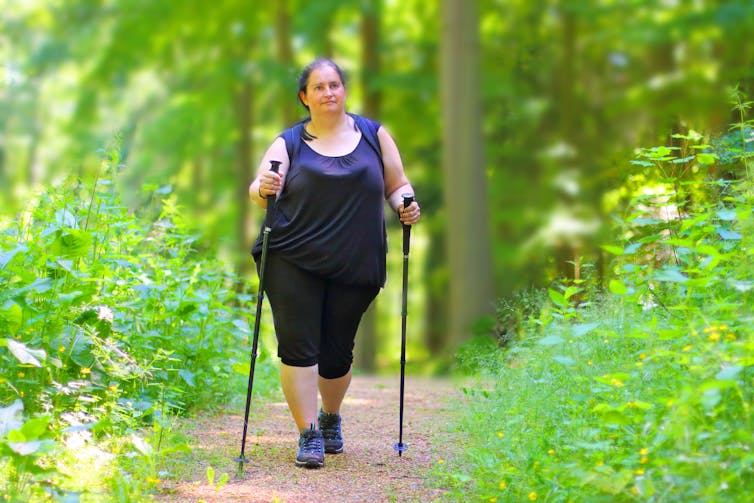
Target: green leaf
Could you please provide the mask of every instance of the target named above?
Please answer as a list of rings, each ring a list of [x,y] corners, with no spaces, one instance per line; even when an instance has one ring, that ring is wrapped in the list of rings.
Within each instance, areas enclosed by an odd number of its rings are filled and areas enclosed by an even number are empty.
[[[550,346],[559,344],[565,341],[563,338],[557,335],[551,335],[538,340],[537,344],[545,346]]]
[[[554,361],[555,361],[565,366],[571,366],[575,364],[575,360],[573,358],[565,356],[564,356],[557,355],[552,357]]]
[[[723,369],[716,374],[715,379],[722,381],[736,381],[744,368],[740,366],[731,366]]]
[[[236,373],[243,375],[248,375],[250,371],[250,363],[243,363],[235,362],[231,367],[232,370]]]
[[[588,474],[581,484],[591,486],[602,492],[614,495],[621,493],[633,479],[633,471],[626,469],[622,469],[617,472],[609,467],[605,466],[600,469],[596,469]]]
[[[240,332],[244,334],[248,334],[250,333],[250,329],[248,324],[249,323],[245,321],[240,319],[233,319],[232,323]]]
[[[179,369],[178,373],[185,382],[191,387],[195,387],[195,374],[188,370],[184,369]]]
[[[42,437],[48,432],[51,421],[51,416],[39,416],[25,422],[21,429],[24,433],[27,439],[32,440],[38,439]]]
[[[565,291],[563,295],[564,295],[565,299],[569,299],[574,295],[582,291],[583,289],[579,287],[572,286],[568,286]]]
[[[51,248],[52,253],[56,255],[71,258],[87,256],[91,248],[93,239],[90,233],[82,230],[72,229],[60,230]]]
[[[627,294],[627,288],[623,282],[619,280],[615,279],[611,279],[609,282],[609,290],[613,293],[620,296]]]
[[[576,325],[572,328],[572,332],[575,337],[581,337],[592,331],[592,330],[600,326],[600,322],[591,322],[593,323],[588,323]]]
[[[49,416],[40,416],[27,420],[17,431],[20,435],[19,440],[27,442],[40,439],[48,430],[51,419]]]
[[[557,291],[552,289],[548,289],[548,295],[551,300],[558,306],[563,307],[568,307],[568,303],[564,295]]]
[[[625,414],[619,410],[608,406],[601,408],[598,404],[592,411],[600,415],[600,419],[606,424],[617,425],[626,425],[631,423],[630,419]],[[599,405],[605,405],[604,403]]]
[[[628,245],[627,245],[625,249],[624,250],[624,255],[629,255],[633,254],[637,251],[642,247],[642,243],[632,243]]]
[[[754,282],[748,281],[741,281],[733,279],[728,279],[728,283],[736,290],[743,293],[747,292],[753,288],[754,288]]]
[[[664,269],[655,273],[654,278],[659,281],[673,282],[678,283],[685,283],[689,279],[676,269],[672,269]]]
[[[718,233],[722,239],[727,240],[741,240],[742,236],[739,232],[733,231],[723,228],[719,228]]]
[[[219,491],[223,486],[227,484],[229,477],[228,473],[224,472],[220,477],[215,488],[216,491]]]
[[[23,403],[19,398],[13,403],[7,407],[0,408],[0,438],[3,438],[10,431],[20,428],[23,424],[20,418],[24,408]]]
[[[40,360],[45,360],[46,356],[46,352],[41,349],[33,349],[29,348],[24,344],[13,339],[5,339],[5,343],[10,351],[20,363],[31,365],[37,367],[42,367]]]
[[[77,328],[75,336],[71,344],[70,356],[72,361],[82,367],[90,367],[94,362],[94,357],[92,353],[92,342],[90,336],[85,333],[82,329]]]
[[[14,249],[1,253],[0,254],[0,271],[2,271],[11,261],[17,254],[28,251],[28,247],[24,245],[18,245]]]
[[[642,226],[647,225],[653,225],[657,224],[662,223],[662,220],[651,218],[637,218],[633,220],[632,219],[632,223],[636,225]]]
[[[613,245],[601,245],[601,248],[609,253],[610,253],[617,256],[623,255],[624,251],[625,250],[621,247]]]
[[[705,165],[703,166],[714,164],[719,157],[717,154],[709,153],[699,153],[696,157],[697,161],[700,165]]]
[[[152,446],[139,436],[135,434],[131,434],[131,441],[134,447],[142,454],[146,456],[150,456],[153,450]]]
[[[724,209],[726,210],[720,210],[716,212],[717,216],[722,220],[727,221],[733,221],[737,219],[737,215],[735,211],[734,210],[730,210]]]
[[[23,310],[17,303],[11,300],[7,300],[0,308],[0,322],[4,322],[6,325],[5,329],[11,334],[16,334],[23,324]],[[1,324],[0,328],[3,328]]]
[[[18,454],[22,456],[27,456],[35,453],[40,450],[44,442],[40,441],[16,442],[10,442],[10,440],[7,444],[11,450]]]
[[[642,410],[647,410],[652,408],[653,404],[647,402],[639,401],[636,401],[632,402],[632,407],[635,408]]]
[[[636,165],[644,167],[650,167],[654,166],[654,164],[648,161],[640,160],[632,160],[631,159],[630,164]]]
[[[78,229],[78,223],[76,217],[72,213],[65,209],[61,209],[56,212],[55,219],[57,225],[61,227],[66,227],[72,229]]]

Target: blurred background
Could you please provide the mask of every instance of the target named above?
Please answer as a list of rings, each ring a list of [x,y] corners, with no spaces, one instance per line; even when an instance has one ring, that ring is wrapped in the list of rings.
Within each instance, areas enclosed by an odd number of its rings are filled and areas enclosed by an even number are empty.
[[[413,229],[411,253],[409,331],[411,359],[446,365],[454,347],[475,334],[495,330],[495,313],[503,299],[559,281],[603,281],[607,265],[600,245],[617,240],[609,232],[609,216],[620,211],[640,171],[631,162],[638,147],[674,144],[674,134],[724,135],[731,120],[728,92],[736,86],[748,96],[754,96],[754,9],[751,0],[357,0],[279,1],[235,0],[0,0],[0,206],[3,214],[14,214],[37,189],[70,177],[99,177],[102,152],[116,147],[121,165],[116,181],[134,215],[153,204],[143,186],[159,187],[158,194],[173,194],[202,237],[196,244],[204,253],[216,255],[251,282],[256,281],[248,251],[259,230],[261,212],[249,203],[247,189],[264,151],[282,129],[306,116],[296,97],[299,70],[317,56],[330,56],[347,71],[348,109],[381,121],[396,140],[423,211],[423,221]],[[400,340],[400,229],[390,217],[389,282],[364,322],[357,350],[359,367],[367,371],[394,364]]]

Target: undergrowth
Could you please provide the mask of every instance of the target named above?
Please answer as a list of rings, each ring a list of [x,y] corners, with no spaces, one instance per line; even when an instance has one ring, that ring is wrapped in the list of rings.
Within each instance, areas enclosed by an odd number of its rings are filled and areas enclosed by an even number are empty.
[[[752,124],[742,118],[750,105],[737,96],[734,103],[742,121],[714,145],[706,145],[694,131],[675,137],[680,146],[642,149],[634,163],[635,171],[625,184],[632,196],[622,216],[615,218],[615,234],[620,240],[603,248],[613,256],[612,271],[604,292],[583,284],[563,284],[513,305],[501,305],[500,323],[518,328],[503,339],[473,342],[461,352],[466,367],[474,369],[480,384],[463,389],[470,399],[458,429],[466,438],[461,455],[436,463],[437,483],[450,488],[449,497],[466,501],[658,501],[750,501],[754,478],[754,448],[752,408],[754,401],[754,268],[754,181],[750,167]]]
[[[186,220],[168,187],[144,187],[154,205],[144,214],[135,214],[122,205],[114,180],[121,167],[115,147],[103,153],[101,176],[91,181],[73,179],[40,193],[17,217],[0,221],[0,494],[0,501],[147,501],[161,479],[170,476],[161,460],[175,451],[189,448],[171,434],[174,417],[192,410],[224,406],[233,397],[244,396],[249,364],[249,320],[251,293],[237,294],[242,282],[218,259]],[[257,363],[257,391],[270,387],[272,368],[264,352]]]

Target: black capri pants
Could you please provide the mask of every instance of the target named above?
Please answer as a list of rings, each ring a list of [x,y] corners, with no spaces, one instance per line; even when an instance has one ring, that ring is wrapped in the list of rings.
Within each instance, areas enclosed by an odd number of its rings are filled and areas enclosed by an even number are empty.
[[[317,364],[319,375],[327,379],[339,378],[347,374],[351,367],[355,337],[362,316],[380,290],[380,286],[358,286],[341,284],[312,274],[287,261],[272,251],[266,256],[265,291],[272,309],[274,326],[278,343],[278,355],[284,364],[297,367],[307,367]]]

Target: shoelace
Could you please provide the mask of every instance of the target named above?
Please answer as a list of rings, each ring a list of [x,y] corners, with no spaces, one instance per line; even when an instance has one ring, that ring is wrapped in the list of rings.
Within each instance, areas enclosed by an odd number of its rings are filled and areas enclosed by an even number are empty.
[[[318,451],[323,448],[322,443],[322,437],[314,435],[304,436],[304,442],[302,447],[302,451],[307,452]]]
[[[322,432],[324,437],[330,439],[337,438],[340,434],[341,427],[339,419],[337,415],[328,415],[330,414],[321,416],[320,421],[320,428]]]
[[[333,427],[331,428],[322,428],[322,433],[324,438],[331,439],[336,439],[340,437],[340,428],[338,427]]]

